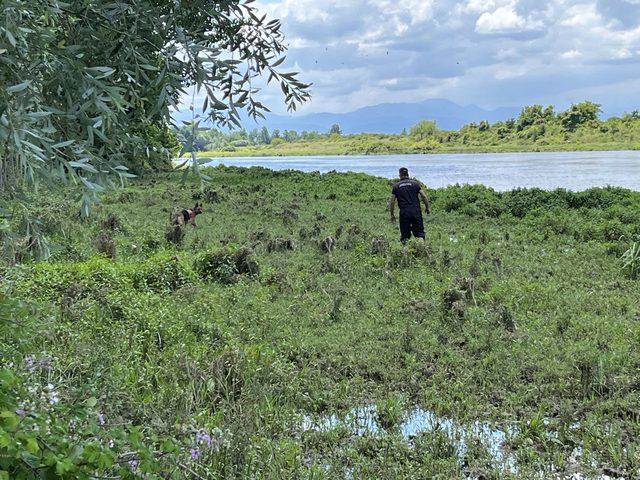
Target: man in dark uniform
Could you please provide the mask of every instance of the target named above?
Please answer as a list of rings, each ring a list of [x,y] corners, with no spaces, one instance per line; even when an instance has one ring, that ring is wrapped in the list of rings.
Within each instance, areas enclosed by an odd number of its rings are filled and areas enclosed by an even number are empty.
[[[407,167],[399,168],[400,181],[393,185],[392,194],[389,200],[389,209],[391,217],[391,221],[395,223],[395,204],[398,203],[400,213],[399,217],[400,221],[401,242],[405,243],[410,238],[411,234],[424,240],[425,236],[422,213],[420,207],[420,198],[423,201],[426,215],[431,213],[428,197],[422,188],[424,186],[419,182],[410,178]]]

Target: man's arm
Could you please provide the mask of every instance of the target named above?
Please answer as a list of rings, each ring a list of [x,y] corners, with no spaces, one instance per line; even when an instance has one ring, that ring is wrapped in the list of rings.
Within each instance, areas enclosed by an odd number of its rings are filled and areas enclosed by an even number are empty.
[[[391,221],[395,221],[395,215],[396,195],[392,194],[388,202],[388,206],[390,214]]]
[[[425,212],[428,214],[432,213],[431,212],[430,205],[428,197],[426,193],[422,188],[419,192],[419,194],[423,201],[425,208]]]

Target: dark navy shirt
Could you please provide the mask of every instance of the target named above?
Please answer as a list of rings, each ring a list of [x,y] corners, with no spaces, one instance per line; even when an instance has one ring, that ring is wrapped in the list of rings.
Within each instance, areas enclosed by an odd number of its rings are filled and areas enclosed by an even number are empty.
[[[403,179],[393,185],[392,193],[396,198],[401,211],[420,211],[419,193],[421,189],[421,184],[415,180],[409,179]]]

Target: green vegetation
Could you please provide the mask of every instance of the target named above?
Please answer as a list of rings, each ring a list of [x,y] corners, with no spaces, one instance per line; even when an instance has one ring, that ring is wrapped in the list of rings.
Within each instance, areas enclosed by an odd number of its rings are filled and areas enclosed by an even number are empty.
[[[390,181],[359,174],[309,174],[220,167],[207,172],[212,180],[203,187],[197,178],[180,187],[174,174],[150,175],[123,190],[107,193],[93,216],[82,220],[66,191],[52,192],[25,206],[5,201],[0,208],[24,209],[50,239],[50,262],[32,262],[37,245],[24,237],[5,250],[0,301],[0,478],[190,478],[459,478],[465,475],[486,478],[566,478],[573,472],[633,477],[640,467],[638,410],[639,321],[637,243],[640,232],[640,193],[615,188],[593,189],[584,192],[521,190],[499,193],[481,186],[453,187],[429,192],[435,214],[427,220],[427,243],[411,242],[404,248],[384,209]],[[467,428],[464,449],[445,427],[427,429],[405,439],[399,426],[416,405]],[[205,213],[176,247],[165,240],[165,229],[174,206],[188,206],[204,200]],[[353,415],[354,408],[373,410],[379,431],[354,431],[339,419]],[[505,446],[490,445],[472,431],[477,420],[505,431]]]
[[[200,156],[209,157],[242,156],[277,156],[338,155],[440,153],[469,152],[602,150],[640,149],[640,112],[636,111],[620,117],[613,117],[603,121],[598,118],[600,106],[591,102],[583,102],[571,106],[568,110],[556,114],[552,106],[544,108],[540,105],[524,107],[518,118],[490,124],[485,121],[465,125],[458,131],[439,130],[433,121],[425,120],[411,127],[410,131],[399,135],[379,134],[364,134],[342,135],[338,125],[332,126],[331,131],[324,134],[316,132],[274,131],[270,133],[266,128],[251,131],[239,130],[226,133],[215,130],[200,130],[197,134],[198,141],[194,145]],[[182,131],[177,134],[183,143],[183,152],[191,151],[190,137]]]
[[[138,0],[127,2],[72,2],[29,0],[3,0],[0,33],[0,196],[23,200],[36,189],[55,184],[80,185],[84,190],[76,192],[83,202],[82,214],[87,215],[99,192],[118,184],[134,173],[171,168],[171,160],[180,149],[170,127],[170,112],[191,89],[204,95],[203,116],[216,124],[239,124],[240,112],[244,110],[252,117],[259,117],[266,108],[259,101],[252,80],[264,74],[281,87],[287,108],[292,109],[308,98],[307,85],[299,81],[296,74],[281,71],[285,48],[280,22],[260,15],[251,0],[208,1]],[[19,234],[32,236],[40,241],[34,219],[24,216],[20,209]],[[196,129],[200,118],[193,116],[190,128]]]

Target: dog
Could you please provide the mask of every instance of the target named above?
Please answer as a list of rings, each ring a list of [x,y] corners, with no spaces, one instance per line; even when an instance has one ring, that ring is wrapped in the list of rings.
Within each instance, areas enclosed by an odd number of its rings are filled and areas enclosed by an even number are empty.
[[[180,227],[190,223],[193,227],[197,227],[196,220],[196,216],[204,212],[202,203],[197,202],[193,208],[189,209],[183,209],[172,217],[172,225],[176,225]]]

